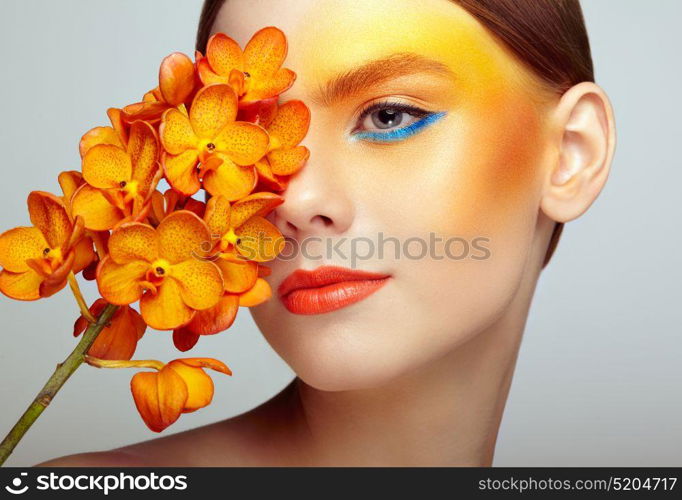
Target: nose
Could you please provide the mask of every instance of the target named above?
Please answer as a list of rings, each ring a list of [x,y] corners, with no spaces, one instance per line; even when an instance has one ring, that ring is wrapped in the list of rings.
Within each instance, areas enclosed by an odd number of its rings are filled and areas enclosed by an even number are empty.
[[[318,162],[314,151],[311,147],[310,157],[302,169],[292,176],[286,189],[282,194],[285,201],[274,210],[274,223],[285,237],[293,238],[299,241],[308,236],[332,237],[344,234],[351,226],[354,216],[354,208],[341,179],[334,175],[332,163]]]

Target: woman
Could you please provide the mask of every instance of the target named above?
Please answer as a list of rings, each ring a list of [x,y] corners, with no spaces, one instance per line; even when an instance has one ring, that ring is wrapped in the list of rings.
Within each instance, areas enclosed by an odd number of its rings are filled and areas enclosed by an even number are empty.
[[[578,0],[370,0],[362,3],[345,0],[205,0],[196,46],[203,53],[209,35],[223,31],[242,45],[263,26],[278,26],[287,36],[289,48],[285,66],[296,72],[297,81],[280,100],[302,99],[311,109],[311,127],[303,143],[312,153],[306,166],[289,181],[284,202],[269,217],[298,251],[272,262],[271,287],[278,292],[270,301],[251,309],[254,319],[268,341],[298,376],[277,396],[246,413],[206,426],[108,451],[62,457],[39,465],[112,465],[177,466],[272,465],[491,466],[496,439],[533,293],[541,270],[551,257],[564,223],[584,213],[604,187],[615,148],[614,114],[607,96],[594,82],[589,44]]]

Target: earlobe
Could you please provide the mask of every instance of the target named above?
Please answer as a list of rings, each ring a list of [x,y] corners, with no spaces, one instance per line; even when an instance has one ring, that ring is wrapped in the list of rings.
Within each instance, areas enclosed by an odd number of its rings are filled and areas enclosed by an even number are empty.
[[[549,217],[558,222],[567,222],[578,217],[587,210],[600,193],[608,176],[615,148],[615,121],[611,104],[605,92],[593,82],[583,82],[566,91],[556,106],[554,113],[555,126],[552,131],[559,147],[548,172],[541,204],[542,211]]]

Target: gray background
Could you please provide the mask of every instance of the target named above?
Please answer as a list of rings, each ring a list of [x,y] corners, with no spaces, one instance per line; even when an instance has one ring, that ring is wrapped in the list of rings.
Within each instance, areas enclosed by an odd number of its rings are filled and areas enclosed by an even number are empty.
[[[679,95],[682,3],[677,0],[583,0],[599,83],[611,97],[616,113],[619,142],[612,173],[603,194],[584,217],[568,224],[554,260],[541,278],[528,323],[498,441],[495,466],[682,466],[682,366],[680,217],[682,110]],[[29,191],[36,189],[59,192],[55,177],[60,170],[79,168],[78,138],[92,126],[107,124],[105,108],[130,103],[156,84],[156,68],[163,57],[176,49],[192,55],[200,0],[61,1],[3,0],[0,6],[0,45],[2,108],[0,115],[0,147],[2,162],[0,231],[28,223],[25,201]],[[76,372],[21,442],[6,465],[27,466],[56,456],[111,448],[159,436],[145,427],[136,410],[128,387],[133,370],[97,370],[86,365]],[[0,297],[0,433],[3,437],[74,344],[70,329],[77,312],[71,295],[66,291],[43,301],[24,303]],[[294,374],[263,340],[246,309],[242,309],[234,326],[225,333],[202,339],[191,355],[217,357],[229,364],[236,376],[214,376],[216,391],[211,406],[180,418],[166,433],[174,433],[233,416],[261,403],[284,387]],[[135,357],[168,360],[178,357],[168,332],[147,331]],[[93,300],[97,290],[90,283],[84,291]]]

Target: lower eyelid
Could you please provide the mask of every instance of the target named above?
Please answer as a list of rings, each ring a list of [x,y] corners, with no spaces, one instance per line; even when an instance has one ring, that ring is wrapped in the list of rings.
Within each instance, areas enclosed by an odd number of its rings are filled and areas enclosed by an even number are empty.
[[[351,140],[368,140],[378,142],[384,141],[395,142],[403,140],[418,133],[422,130],[434,123],[447,114],[444,112],[436,112],[438,113],[433,113],[405,127],[387,132],[377,132],[373,131],[369,132],[360,132],[351,136]]]

